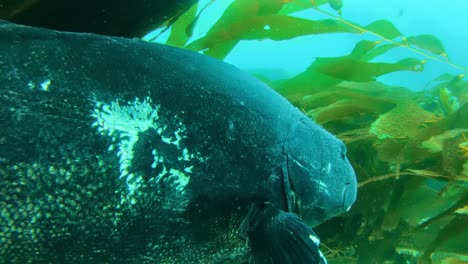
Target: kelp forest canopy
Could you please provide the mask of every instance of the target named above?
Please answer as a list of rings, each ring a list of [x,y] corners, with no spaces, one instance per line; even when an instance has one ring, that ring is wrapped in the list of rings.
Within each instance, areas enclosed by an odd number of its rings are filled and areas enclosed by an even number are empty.
[[[201,37],[191,40],[198,20],[213,1],[201,7],[197,2],[186,12],[168,20],[159,32],[170,33],[165,44],[181,47],[222,59],[242,40],[288,40],[305,35],[346,33],[362,36],[349,54],[338,57],[317,57],[305,71],[286,79],[274,80],[257,73],[252,73],[268,84],[314,120],[343,140],[348,148],[348,155],[358,176],[359,186],[358,201],[350,212],[321,225],[316,230],[322,241],[322,248],[330,263],[468,263],[468,225],[468,91],[467,68],[451,62],[439,37],[429,34],[407,36],[388,20],[377,20],[367,25],[362,25],[343,19],[340,14],[346,3],[338,0],[235,0],[225,9],[217,22]],[[442,72],[422,90],[391,86],[377,80],[379,76],[398,71],[411,71],[416,79],[427,63],[441,63],[449,65],[457,74]],[[414,55],[396,62],[374,61],[394,49],[404,49]],[[317,20],[295,17],[293,13],[306,10],[319,13],[329,18]],[[333,9],[333,13],[323,11],[327,4]],[[160,41],[157,34],[151,41]],[[322,43],[310,43],[310,45],[325,45]],[[369,35],[378,40],[368,40]]]

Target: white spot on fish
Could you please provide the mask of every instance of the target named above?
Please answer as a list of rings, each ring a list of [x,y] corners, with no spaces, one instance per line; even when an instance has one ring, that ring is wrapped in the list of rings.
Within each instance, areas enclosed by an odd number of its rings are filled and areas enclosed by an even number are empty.
[[[171,176],[169,176],[175,178],[173,182],[177,183],[176,190],[180,192],[183,192],[184,188],[189,182],[190,178],[183,172],[176,169],[172,169],[172,167],[169,172],[170,172]]]
[[[186,161],[189,161],[191,157],[191,155],[189,153],[187,148],[184,148],[182,152],[182,156],[181,158]]]
[[[117,101],[113,102],[109,105],[104,105],[95,109],[92,115],[97,120],[93,125],[98,127],[98,129],[101,133],[112,137],[114,141],[120,141],[118,154],[120,159],[120,167],[121,177],[129,173],[127,170],[133,157],[133,147],[138,139],[138,133],[155,126],[158,115],[157,113],[158,107],[153,108],[150,97],[142,101],[137,100],[127,105],[122,105]]]
[[[350,205],[346,208],[345,212],[347,212],[351,209],[352,205]]]
[[[328,185],[327,185],[321,181],[319,181],[319,193],[321,193],[325,194],[329,196],[330,194],[328,190]]]
[[[319,181],[319,184],[321,188],[327,189],[328,187],[326,184],[321,181]]]
[[[172,137],[167,138],[169,137],[161,137],[162,141],[168,144],[171,144],[172,138]]]
[[[179,134],[183,131],[180,129],[179,129],[175,131],[175,136],[176,140],[172,142],[174,143],[172,144],[174,144],[179,147],[180,143],[180,141],[182,138],[183,137]]]
[[[151,166],[153,169],[156,168],[157,164],[158,164],[159,158],[157,154],[157,152],[158,151],[154,150],[153,149],[152,154],[154,158],[154,160]]]
[[[137,202],[135,196],[144,183],[142,172],[134,172],[130,173],[130,167],[135,154],[133,149],[139,138],[139,134],[149,129],[152,129],[161,136],[161,140],[165,143],[175,145],[179,151],[177,158],[179,160],[190,161],[194,158],[201,159],[198,155],[191,154],[186,147],[182,149],[180,145],[181,140],[185,137],[185,126],[179,121],[175,124],[177,128],[171,136],[162,136],[168,127],[160,118],[158,113],[159,106],[153,104],[151,98],[147,97],[142,100],[137,99],[126,103],[116,100],[108,104],[101,102],[95,102],[95,108],[91,115],[97,120],[92,124],[100,134],[108,136],[112,139],[113,143],[108,147],[108,151],[112,151],[116,148],[119,161],[119,178],[125,180],[129,194],[121,200],[133,204]],[[175,191],[183,193],[185,187],[189,182],[193,166],[177,168],[166,167],[163,163],[165,158],[157,149],[153,149],[151,153],[153,157],[151,168],[155,169],[159,164],[163,164],[163,169],[157,176],[148,180],[159,182],[169,180]]]
[[[264,28],[264,30],[268,30],[267,31],[271,29],[270,25],[265,25]]]
[[[51,85],[51,80],[48,79],[44,81],[39,85],[41,86],[41,90],[46,91],[50,90],[49,89],[50,83]]]
[[[158,128],[158,106],[153,106],[150,98],[148,97],[141,101],[137,99],[131,102],[126,105],[122,104],[118,101],[111,102],[110,104],[97,103],[92,115],[96,120],[93,125],[103,134],[111,137],[118,147],[119,164],[120,178],[125,178],[130,195],[134,193],[139,185],[139,177],[134,179],[134,175],[129,173],[129,168],[134,155],[133,148],[138,139],[138,133],[153,127]],[[108,150],[113,150],[110,146]]]
[[[322,263],[327,264],[328,263],[325,257],[321,251],[319,249],[318,253],[319,252],[320,257],[322,261]]]
[[[163,169],[162,172],[161,172],[157,175],[155,179],[156,179],[157,182],[160,182],[163,178],[164,175],[167,174],[168,170],[167,170],[166,166],[163,165]]]
[[[315,245],[319,246],[320,242],[319,238],[314,234],[310,234],[309,237]]]
[[[307,171],[309,171],[309,169],[307,168],[298,161],[291,157],[291,159],[295,164],[296,162],[296,166],[297,165],[303,169]]]
[[[31,81],[29,81],[27,85],[29,89],[33,90],[35,88],[35,84]]]
[[[188,173],[192,173],[193,166],[188,167],[184,168],[184,171]]]

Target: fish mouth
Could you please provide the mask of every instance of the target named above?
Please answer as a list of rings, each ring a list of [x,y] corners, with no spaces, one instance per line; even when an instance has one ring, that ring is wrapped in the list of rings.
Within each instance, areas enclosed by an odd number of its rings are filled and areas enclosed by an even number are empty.
[[[357,195],[357,183],[351,181],[346,183],[343,187],[341,191],[341,195],[335,200],[335,204],[330,207],[329,205],[334,203],[329,196],[324,200],[317,199],[314,203],[306,205],[302,205],[303,218],[307,224],[313,227],[318,225],[336,216],[349,211],[354,203],[356,199]]]
[[[349,182],[343,187],[342,194],[342,199],[343,203],[342,208],[342,212],[347,212],[350,210],[356,199],[357,194],[356,189],[356,184],[351,183],[353,182]]]

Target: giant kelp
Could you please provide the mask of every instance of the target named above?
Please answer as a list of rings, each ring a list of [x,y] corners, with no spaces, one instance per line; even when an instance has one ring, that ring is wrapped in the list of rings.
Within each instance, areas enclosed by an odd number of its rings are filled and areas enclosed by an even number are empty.
[[[273,80],[260,74],[255,74],[317,122],[340,137],[347,145],[348,153],[359,178],[359,200],[350,212],[323,224],[316,229],[322,239],[324,251],[331,263],[462,263],[457,261],[468,261],[467,229],[468,173],[468,83],[465,79],[467,69],[453,63],[449,59],[441,40],[430,34],[406,36],[389,20],[378,20],[366,25],[360,25],[344,19],[339,15],[343,5],[342,0],[235,0],[226,8],[218,21],[200,38],[192,40],[193,27],[203,12],[197,14],[195,6],[164,30],[170,30],[170,36],[166,43],[200,52],[222,59],[242,40],[287,40],[304,35],[349,33],[363,36],[350,53],[339,57],[320,57],[311,62],[308,68],[297,75],[281,80]],[[414,72],[416,78],[428,61],[451,65],[458,74],[441,73],[421,91],[407,87],[394,87],[378,81],[379,76],[398,71]],[[404,49],[415,55],[396,62],[382,60],[381,56],[394,49]],[[306,10],[327,15],[327,19],[308,19],[295,17],[293,13]],[[329,5],[337,14],[325,12],[321,5]]]

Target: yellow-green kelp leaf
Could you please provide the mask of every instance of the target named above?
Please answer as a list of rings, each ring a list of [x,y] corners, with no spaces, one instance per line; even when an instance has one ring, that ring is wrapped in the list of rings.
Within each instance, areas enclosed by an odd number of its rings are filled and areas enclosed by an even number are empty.
[[[461,174],[464,176],[468,177],[468,161],[467,159],[463,165],[462,172]]]
[[[339,92],[344,95],[348,95],[349,93],[353,93],[353,97],[359,96],[363,96],[362,98],[370,97],[374,98],[378,98],[394,104],[400,104],[409,100],[414,96],[414,92],[407,88],[395,86],[390,86],[378,81],[368,82],[369,83],[354,82],[344,81],[339,84],[339,88],[346,89]]]
[[[343,5],[343,4],[342,0],[329,0],[329,4],[331,8],[337,11],[340,11],[342,9]]]
[[[198,7],[198,2],[191,6],[192,7],[179,17],[177,21],[172,24],[170,36],[165,44],[178,47],[184,47],[188,40],[192,35],[193,31],[193,27],[196,22],[196,15]]]
[[[187,48],[198,51],[213,48],[220,43],[232,41],[262,39],[285,40],[306,35],[317,34],[343,32],[354,32],[354,29],[339,21],[330,19],[320,20],[316,21],[312,20],[294,17],[278,15],[267,15],[263,16],[256,16],[243,18],[229,24],[225,24],[223,28],[212,28],[205,37],[189,45]]]
[[[387,39],[393,39],[402,36],[402,34],[393,24],[393,23],[387,20],[377,20],[365,27],[363,28],[369,31],[377,34]]]
[[[317,58],[315,62],[310,65],[306,70],[290,79],[281,81],[279,85],[272,86],[274,89],[290,100],[295,104],[299,102],[303,96],[333,88],[340,83],[347,81],[360,82],[352,85],[354,90],[365,83],[366,92],[372,94],[374,90],[368,88],[376,84],[367,85],[367,83],[372,83],[376,77],[385,74],[396,71],[406,70],[417,71],[421,71],[423,67],[421,61],[414,59],[406,59],[396,63],[372,63],[361,61],[350,56],[345,56],[336,58]],[[396,90],[396,87],[391,88]],[[389,89],[388,87],[383,89]]]
[[[216,24],[227,24],[247,18],[254,16],[260,16],[264,15],[275,14],[280,11],[282,7],[287,1],[281,0],[236,0],[228,6],[226,10],[223,13],[221,17]]]
[[[437,55],[447,56],[446,52],[445,54],[445,49],[442,43],[439,39],[432,35],[424,34],[425,35],[411,36],[406,38],[407,43],[410,45],[415,46],[422,49],[430,52]]]
[[[379,56],[396,47],[398,47],[398,45],[393,43],[380,45],[384,42],[380,40],[376,41],[362,40],[356,44],[350,56],[356,59],[358,59],[364,61],[369,61]]]
[[[468,102],[468,83],[462,79],[466,76],[463,74],[456,75],[450,74],[443,74],[433,80],[427,87],[432,85],[431,92],[432,97],[438,98],[442,108],[446,114],[449,114],[463,105]]]
[[[466,136],[462,132],[463,142],[459,143],[458,145],[459,151],[464,158],[468,158],[468,141]],[[464,132],[468,134],[468,129]]]
[[[233,24],[230,30],[232,38],[248,40],[257,39],[285,40],[306,35],[343,32],[354,32],[355,30],[347,25],[339,21],[331,19],[317,20],[312,20],[294,17],[277,15],[270,15],[268,16],[258,16]]]
[[[460,74],[455,76],[448,82],[446,86],[454,97],[455,97],[458,102],[460,106],[468,103],[468,82],[462,79],[466,77],[466,75],[464,74]]]
[[[355,59],[349,56],[343,56],[345,57],[331,58],[317,58],[315,62],[311,66],[312,69],[318,72],[343,80],[359,82],[368,82],[373,81],[376,77],[396,71],[403,71],[407,70],[412,71],[419,72],[423,70],[423,62],[417,59],[407,58],[395,63],[371,63]]]
[[[446,87],[442,87],[440,88],[439,89],[439,102],[442,108],[446,114],[450,114],[456,111],[460,106],[460,105],[457,98],[451,94],[451,93]]]
[[[404,160],[402,153],[405,148],[407,144],[407,139],[402,139],[386,138],[384,139],[380,139],[373,147],[377,152],[377,156],[380,161],[387,162],[402,164]],[[398,168],[397,174],[400,173]]]
[[[237,0],[230,4],[224,12],[221,17],[209,30],[204,37],[200,38],[186,46],[185,48],[196,51],[204,51],[205,54],[221,59],[223,59],[238,42],[240,39],[240,35],[243,31],[248,30],[248,26],[243,24],[244,19],[245,21],[257,16],[265,16],[277,13],[286,2],[283,0]],[[230,30],[236,30],[234,34]],[[242,29],[243,26],[247,28]]]
[[[437,77],[432,81],[436,82],[448,82],[455,78],[455,76],[453,74],[445,73],[443,74],[442,74]]]
[[[419,147],[422,142],[428,140],[432,137],[442,134],[446,131],[457,129],[468,129],[468,122],[465,121],[468,120],[468,104],[465,104],[458,109],[454,112],[442,118],[434,115],[434,117],[431,121],[431,119],[424,120],[424,126],[426,126],[417,137],[411,138],[416,142],[418,147]]]
[[[433,177],[438,177],[443,176],[440,173],[432,171],[426,170],[411,169],[407,169],[407,171],[408,171],[415,174],[424,176]]]
[[[391,105],[382,104],[382,101],[377,98],[374,100],[366,100],[355,98],[348,99],[343,99],[335,102],[323,107],[315,108],[307,112],[307,115],[311,117],[320,124],[322,124],[333,121],[345,120],[349,120],[356,117],[364,115],[373,115],[377,112],[382,112],[392,107]]]
[[[444,142],[448,140],[453,138],[458,137],[464,133],[468,132],[468,129],[452,129],[454,130],[449,130],[444,132],[444,133],[434,136],[430,137],[427,141],[422,142],[421,147],[429,150],[430,152],[435,153],[443,151],[444,147]]]
[[[468,205],[464,205],[466,206],[461,207],[455,211],[455,213],[468,215]]]
[[[379,41],[374,41],[364,40],[360,40],[355,46],[353,50],[350,55],[351,57],[356,59],[360,59],[376,47],[379,43]]]
[[[302,100],[303,96],[322,91],[339,84],[342,80],[311,70],[313,69],[308,68],[303,72],[289,79],[283,81],[278,85],[272,87],[277,91],[289,100],[294,104],[298,103]]]
[[[366,54],[361,57],[361,60],[368,61],[369,61],[381,55],[394,48],[398,47],[398,45],[394,44],[384,44],[376,47],[371,50]]]
[[[364,107],[369,109],[369,114],[373,114],[384,113],[396,106],[395,101],[398,101],[399,96],[402,92],[396,89],[392,92],[390,97],[389,88],[378,82],[366,83],[356,83],[344,81],[336,86],[321,90],[303,97],[301,104],[301,109],[308,111],[314,111],[320,108],[329,106],[340,101],[340,106],[343,106],[347,102],[351,102],[356,104],[355,107]],[[350,107],[354,107],[351,104]]]
[[[301,11],[311,8],[312,6],[316,7],[320,6],[329,2],[328,0],[312,0],[314,1],[308,0],[286,0],[283,2],[287,2],[277,14],[286,15]]]
[[[412,101],[399,105],[390,111],[380,117],[372,124],[369,133],[376,135],[379,139],[392,138],[414,138],[419,134],[424,127],[425,121],[436,119],[434,114],[423,109],[416,103]]]

